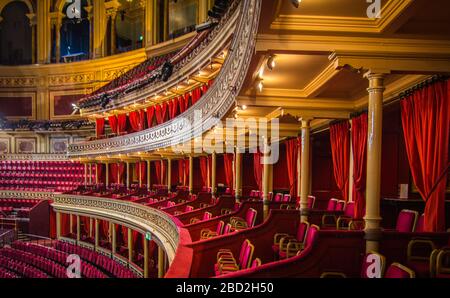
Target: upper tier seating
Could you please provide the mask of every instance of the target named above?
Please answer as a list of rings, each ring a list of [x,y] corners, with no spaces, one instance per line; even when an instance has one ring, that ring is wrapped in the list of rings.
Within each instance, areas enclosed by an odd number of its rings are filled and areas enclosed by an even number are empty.
[[[65,192],[75,189],[84,182],[84,168],[83,164],[66,161],[0,161],[0,190],[42,191]]]
[[[12,272],[18,276],[29,278],[48,278],[48,275],[43,272],[40,270],[23,262],[22,262],[6,257],[0,255],[0,268],[8,270]]]
[[[274,243],[272,247],[275,254],[281,258],[288,258],[295,255],[303,246],[310,224],[307,222],[301,222],[297,229],[296,235],[294,236],[284,233],[278,233],[274,235]]]
[[[255,209],[251,208],[246,212],[245,219],[238,217],[231,217],[230,219],[230,223],[232,227],[233,230],[240,230],[249,228],[254,227],[256,220],[257,215],[257,211]]]
[[[413,232],[415,229],[416,223],[419,216],[417,211],[403,209],[398,216],[395,230],[399,232]]]
[[[245,240],[242,244],[238,260],[235,259],[231,250],[227,249],[220,249],[217,255],[217,262],[215,265],[215,272],[217,276],[225,274],[252,267],[252,262],[254,247],[249,240]]]

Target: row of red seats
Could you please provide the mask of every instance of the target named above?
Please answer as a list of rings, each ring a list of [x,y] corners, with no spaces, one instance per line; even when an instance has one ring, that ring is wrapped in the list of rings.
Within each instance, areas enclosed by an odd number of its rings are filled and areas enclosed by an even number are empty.
[[[58,250],[72,254],[77,254],[83,259],[95,265],[104,270],[115,277],[120,278],[136,278],[136,275],[132,271],[111,259],[110,258],[97,253],[89,249],[80,247],[69,243],[58,241],[54,247]]]
[[[22,277],[29,278],[48,278],[48,275],[36,268],[25,263],[5,257],[0,255],[0,268],[3,268],[12,271],[16,273]]]
[[[71,180],[78,180],[85,177],[84,173],[71,174],[67,173],[49,173],[45,171],[39,172],[41,173],[31,172],[24,172],[20,171],[22,172],[6,172],[0,173],[0,178],[11,178],[9,177],[18,178],[63,178],[63,179],[67,178],[71,178]],[[92,178],[96,176],[91,174]]]
[[[19,278],[19,276],[14,273],[10,271],[0,267],[0,279],[8,279]]]
[[[44,257],[55,262],[64,266],[67,265],[67,261],[69,254],[65,252],[59,251],[53,248],[39,245],[31,243],[20,242],[16,242],[11,246],[18,250],[31,253],[35,255],[39,255]],[[83,277],[88,278],[106,278],[109,277],[96,267],[90,264],[85,261],[81,260],[81,273]]]
[[[15,248],[4,248],[0,250],[0,255],[14,260],[19,261],[32,266],[44,272],[52,277],[59,278],[67,278],[66,268],[57,263],[54,262],[40,255],[37,255],[30,253],[14,249]]]

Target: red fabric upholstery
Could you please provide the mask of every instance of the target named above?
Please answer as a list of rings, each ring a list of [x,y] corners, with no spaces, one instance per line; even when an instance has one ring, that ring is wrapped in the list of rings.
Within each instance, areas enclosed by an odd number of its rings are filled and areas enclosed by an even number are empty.
[[[338,202],[338,200],[333,198],[329,200],[326,210],[329,211],[334,211],[336,210],[336,206]]]
[[[289,190],[291,197],[295,197],[297,194],[297,162],[299,147],[299,139],[295,138],[296,139],[291,139],[286,141],[286,148],[287,168],[287,172],[289,179],[289,181],[290,185]]]
[[[259,151],[253,154],[254,176],[255,180],[258,186],[259,191],[262,191],[262,183],[263,165],[261,159],[263,158],[263,154]]]
[[[96,137],[98,138],[104,135],[105,133],[105,119],[103,118],[97,118],[96,121]]]
[[[385,278],[413,278],[414,276],[410,275],[412,274],[400,266],[396,264],[393,264],[388,267],[388,268],[385,275]]]
[[[367,135],[367,127],[368,123],[367,112],[357,117],[352,119],[352,127],[351,131],[352,135],[353,168],[353,199],[355,203],[355,210],[354,218],[359,219],[363,218],[365,214],[365,195],[366,175]]]
[[[346,120],[336,124],[330,125],[330,138],[332,150],[332,154],[334,174],[335,180],[337,185],[341,191],[343,199],[346,201],[348,200],[349,168],[350,148],[349,129],[350,131],[349,122]]]
[[[396,230],[399,232],[412,232],[414,231],[414,227],[417,219],[417,212],[409,210],[402,210],[399,214],[398,218],[397,219]]]
[[[233,163],[234,155],[232,154],[224,154],[223,158],[224,160],[224,166],[226,181],[228,187],[231,187],[233,184]]]
[[[418,219],[416,225],[415,232],[425,232],[424,227],[424,220],[425,214],[422,214]]]

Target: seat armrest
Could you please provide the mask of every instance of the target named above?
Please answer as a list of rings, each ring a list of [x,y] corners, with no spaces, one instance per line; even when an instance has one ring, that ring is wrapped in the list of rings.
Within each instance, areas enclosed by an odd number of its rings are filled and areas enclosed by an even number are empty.
[[[278,245],[279,244],[281,239],[284,237],[290,236],[289,234],[283,233],[276,233],[274,236],[274,245]]]
[[[431,255],[432,251],[436,249],[435,245],[432,241],[428,239],[424,239],[420,238],[421,239],[413,239],[408,243],[407,252],[407,259],[408,261],[419,260],[428,260],[429,262],[430,256],[430,255],[418,255],[414,254],[414,250],[417,249],[418,246],[427,247],[427,249],[429,249]]]
[[[347,277],[344,273],[340,272],[323,272],[320,277],[321,278],[347,278]]]

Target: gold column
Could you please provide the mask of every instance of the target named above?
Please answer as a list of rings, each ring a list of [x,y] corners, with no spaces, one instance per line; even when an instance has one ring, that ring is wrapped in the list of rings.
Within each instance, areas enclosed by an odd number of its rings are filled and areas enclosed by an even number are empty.
[[[112,12],[110,16],[111,20],[110,24],[111,28],[110,32],[111,34],[111,55],[114,55],[116,50],[116,11]]]
[[[93,183],[93,164],[91,163],[89,163],[89,184],[92,185]]]
[[[165,255],[164,251],[161,246],[158,246],[158,278],[163,278],[165,274],[164,266],[165,260]]]
[[[155,42],[154,37],[155,29],[154,24],[154,20],[155,8],[156,8],[154,0],[146,0],[145,3],[145,18],[144,25],[145,29],[143,33],[145,37],[145,42],[144,47],[148,47],[153,45]]]
[[[217,168],[216,170],[217,164],[217,157],[216,152],[213,152],[212,155],[212,159],[211,157],[212,162],[211,171],[212,171],[211,176],[211,191],[213,196],[215,196],[216,190],[216,184],[217,186],[216,180],[216,176]]]
[[[164,15],[163,13],[164,18],[163,25],[163,41],[167,41],[169,38],[169,0],[164,0],[163,3]]]
[[[148,265],[149,261],[148,242],[148,241],[145,237],[145,235],[143,235],[144,239],[143,245],[144,257],[144,278],[149,278],[149,269]]]
[[[169,193],[170,193],[171,187],[171,164],[172,160],[169,158],[167,161],[167,184]]]
[[[189,190],[192,195],[193,193],[193,180],[194,158],[193,156],[189,156]]]
[[[263,209],[264,219],[268,218],[269,212],[269,207],[270,203],[269,199],[270,183],[270,165],[267,160],[266,162],[267,157],[265,153],[264,155],[263,162]],[[265,148],[264,147],[264,152],[268,152],[268,148],[267,148],[269,144],[268,145],[267,140],[264,144]]]
[[[150,190],[151,190],[151,179],[150,175],[151,171],[151,160],[147,160],[147,189]]]
[[[103,57],[104,53],[105,44],[106,13],[105,8],[104,1],[93,1],[93,58],[98,58]]]
[[[88,176],[88,167],[86,162],[84,165],[84,184],[85,188],[87,186]]]
[[[128,162],[126,162],[126,186],[128,190],[130,187],[130,163]]]
[[[198,23],[200,24],[206,22],[206,21],[208,17],[207,13],[208,11],[208,0],[199,0],[198,11]]]
[[[81,237],[81,229],[80,216],[78,215],[76,215],[77,223],[76,227],[77,227],[76,233],[76,238],[77,242],[80,241]]]
[[[60,212],[56,212],[56,238],[59,239],[61,238],[61,214]]]
[[[73,215],[71,214],[69,214],[69,231],[72,236],[73,233]]]
[[[41,64],[50,63],[51,45],[51,30],[49,13],[51,4],[49,0],[40,0],[37,6],[37,49],[38,63]]]
[[[106,168],[105,173],[105,186],[108,187],[109,185],[109,164],[107,163],[105,163]]]
[[[112,254],[114,254],[116,253],[117,243],[117,236],[115,226],[115,224],[111,222],[110,225],[110,232],[112,240],[111,247]]]
[[[96,249],[100,246],[99,243],[99,220],[97,219],[95,219],[95,249]]]
[[[133,257],[134,253],[133,248],[134,250],[133,243],[133,238],[132,229],[128,228],[128,257],[129,263],[132,263],[133,261]]]
[[[36,43],[35,45],[36,37],[36,14],[32,13],[30,13],[25,15],[29,18],[31,30],[32,31],[31,36],[32,58],[32,64],[35,64],[36,62]],[[0,18],[0,22],[1,24],[2,19],[1,15]]]
[[[139,188],[143,187],[142,186],[142,173],[141,162],[140,160],[137,164],[139,172]]]
[[[242,195],[242,153],[239,152],[239,148],[236,148],[235,159],[236,164],[235,165],[235,182],[236,180],[235,187],[235,197],[237,202],[239,202]]]
[[[56,41],[55,51],[56,63],[59,63],[61,59],[61,34],[60,34],[62,23],[62,15],[59,13],[57,14],[55,25],[55,37]]]
[[[94,224],[94,220],[93,218],[89,218],[89,237],[92,238],[93,234]]]
[[[381,175],[382,124],[383,111],[382,110],[384,86],[384,74],[368,73],[366,75],[369,81],[369,86],[368,91],[369,95],[368,106],[368,130],[367,153],[367,166],[366,199],[366,214],[364,218],[365,222],[366,244],[366,251],[378,251],[379,245],[378,241],[381,235],[380,223],[382,219],[380,215],[380,197]]]
[[[309,212],[308,207],[308,199],[310,184],[310,119],[302,119],[302,125],[301,129],[302,133],[301,152],[301,195],[300,199],[301,221],[307,221]]]

